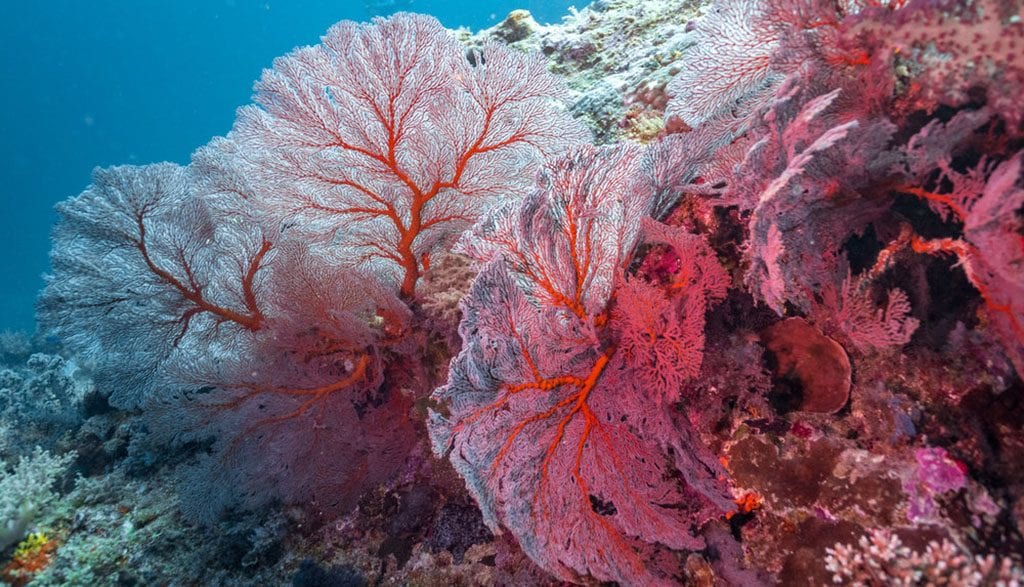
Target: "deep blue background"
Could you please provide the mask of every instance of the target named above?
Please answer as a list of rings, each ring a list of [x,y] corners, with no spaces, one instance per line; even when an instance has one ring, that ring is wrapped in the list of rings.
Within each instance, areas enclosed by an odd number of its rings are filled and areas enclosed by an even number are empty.
[[[330,25],[341,19],[367,20],[372,14],[404,9],[435,15],[448,27],[466,26],[476,29],[492,25],[514,8],[528,8],[540,22],[557,22],[572,2],[568,0],[433,1],[381,0],[352,2],[317,0],[266,1],[244,0],[52,0],[44,3],[4,1],[0,6],[0,330],[34,328],[34,300],[48,266],[49,234],[54,219],[52,205],[86,188],[92,167],[124,163],[139,164],[166,160],[186,163],[192,150],[230,129],[236,108],[250,101],[252,84],[275,57],[299,45],[314,44]]]

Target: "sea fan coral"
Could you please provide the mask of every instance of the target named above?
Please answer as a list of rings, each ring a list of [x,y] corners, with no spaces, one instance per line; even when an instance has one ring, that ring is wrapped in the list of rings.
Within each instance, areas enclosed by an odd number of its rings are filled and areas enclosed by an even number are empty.
[[[264,293],[272,246],[257,226],[222,221],[195,190],[195,181],[189,170],[169,163],[141,167],[121,166],[94,172],[93,185],[79,196],[57,207],[62,217],[55,230],[52,256],[53,272],[39,301],[40,320],[72,348],[95,365],[97,383],[110,390],[113,404],[132,408],[159,385],[165,363],[172,354],[208,353],[209,341],[257,332],[265,325]]]
[[[724,276],[695,236],[648,230],[674,246],[682,264],[670,284],[650,284],[625,276],[655,191],[640,167],[642,152],[625,146],[601,150],[581,149],[552,165],[536,191],[519,206],[502,209],[465,237],[464,249],[485,266],[464,303],[465,318],[461,330],[466,346],[452,365],[449,383],[433,395],[449,412],[432,414],[430,425],[436,453],[447,454],[465,479],[492,528],[508,527],[535,562],[568,581],[589,575],[599,579],[648,583],[663,581],[676,572],[652,555],[657,548],[692,549],[703,547],[691,529],[731,508],[731,501],[722,483],[720,466],[685,424],[676,421],[667,408],[679,397],[678,383],[699,370],[705,309],[724,292]],[[656,350],[653,359],[638,350]]]
[[[413,362],[417,339],[409,335],[409,310],[384,286],[341,267],[330,270],[303,248],[282,251],[289,276],[276,293],[284,312],[268,327],[275,335],[258,338],[249,352],[263,359],[256,365],[250,356],[226,357],[214,364],[202,359],[176,366],[175,379],[184,383],[143,403],[143,417],[150,429],[149,443],[176,444],[214,439],[210,451],[185,473],[181,481],[183,510],[191,518],[211,524],[222,511],[234,507],[252,508],[276,500],[301,505],[318,516],[334,515],[351,507],[362,492],[388,480],[402,464],[415,439],[408,415],[411,400],[398,391],[418,371]],[[408,375],[398,376],[400,366]]]
[[[710,120],[727,114],[741,101],[753,101],[770,94],[772,89],[783,77],[771,69],[771,58],[780,41],[780,29],[762,14],[768,6],[763,0],[715,1],[706,16],[696,24],[695,43],[685,57],[680,74],[666,87],[671,99],[666,112],[667,116],[679,116],[688,126],[695,127]]]
[[[543,159],[587,138],[587,133],[563,108],[565,90],[561,81],[546,71],[542,60],[490,42],[467,60],[463,46],[434,18],[406,13],[365,26],[345,21],[333,27],[317,46],[302,48],[278,60],[257,85],[256,105],[244,107],[231,134],[263,180],[252,201],[274,222],[306,236],[344,247],[346,262],[369,261],[381,275],[397,278],[402,296],[409,298],[436,245],[474,222],[483,210],[502,199],[522,195]]]
[[[185,508],[206,521],[230,505],[254,506],[276,498],[333,512],[352,504],[362,490],[390,477],[412,444],[407,401],[398,388],[422,389],[418,334],[410,333],[414,287],[437,244],[450,241],[492,204],[521,193],[544,158],[586,138],[587,132],[563,109],[564,87],[537,59],[491,43],[471,55],[434,18],[401,14],[364,26],[342,21],[320,43],[279,59],[257,86],[257,104],[241,109],[234,131],[197,151],[188,167],[166,164],[98,170],[88,191],[63,205],[54,241],[53,273],[39,303],[42,322],[94,365],[98,383],[117,408],[141,408],[155,442],[215,439],[211,455],[190,479]]]

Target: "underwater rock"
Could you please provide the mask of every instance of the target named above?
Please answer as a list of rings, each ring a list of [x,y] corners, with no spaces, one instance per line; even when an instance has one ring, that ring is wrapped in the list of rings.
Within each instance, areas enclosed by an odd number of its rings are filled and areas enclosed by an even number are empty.
[[[377,554],[384,559],[391,555],[395,557],[399,568],[403,567],[411,557],[413,548],[420,540],[434,514],[438,495],[432,487],[417,484],[406,492],[387,495],[384,514],[386,521],[385,530],[386,536]]]
[[[367,586],[367,581],[358,570],[348,565],[340,566],[323,567],[310,559],[306,559],[301,564],[291,582],[292,587],[363,587]]]
[[[484,523],[479,508],[472,504],[446,503],[441,509],[431,529],[425,545],[433,551],[447,550],[452,553],[453,560],[457,564],[461,564],[467,550],[473,545],[490,542],[494,537]]]
[[[630,1],[599,1],[579,10],[572,10],[559,24],[539,25],[516,10],[504,21],[469,38],[469,44],[475,46],[487,39],[505,40],[522,36],[511,42],[512,46],[528,51],[540,51],[548,58],[550,70],[565,77],[575,96],[572,112],[593,130],[599,143],[611,142],[625,138],[646,142],[662,132],[662,120],[668,97],[664,88],[678,71],[678,60],[693,43],[693,33],[686,31],[686,23],[700,13],[702,3],[685,0]]]
[[[766,439],[756,436],[750,436],[737,442],[728,450],[729,469],[735,480],[741,487],[753,489],[765,499],[766,504],[774,505],[778,508],[813,507],[819,498],[824,484],[832,474],[842,449],[826,442],[813,442],[806,445],[786,446],[791,454],[782,454],[780,449]]]
[[[528,10],[519,9],[511,11],[504,21],[490,30],[494,37],[510,44],[522,41],[540,29],[540,25],[534,20],[531,14]]]

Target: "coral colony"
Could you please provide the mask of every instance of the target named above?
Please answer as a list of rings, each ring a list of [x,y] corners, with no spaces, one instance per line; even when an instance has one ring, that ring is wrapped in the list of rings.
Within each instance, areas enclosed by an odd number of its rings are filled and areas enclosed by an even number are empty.
[[[1024,581],[1024,33],[1021,2],[1010,0],[722,0],[703,6],[646,3],[596,4],[549,28],[520,12],[478,37],[457,36],[430,17],[402,13],[367,24],[339,22],[318,43],[275,60],[229,132],[197,150],[189,163],[99,168],[85,192],[59,205],[51,271],[38,305],[41,325],[71,361],[6,344],[0,403],[5,425],[58,452],[54,430],[79,430],[78,485],[102,474],[159,479],[174,489],[180,508],[161,516],[216,528],[245,519],[264,534],[284,511],[278,554],[223,575],[149,576],[155,582],[351,581],[337,584],[700,584],[1017,585]],[[2,428],[4,455],[22,455],[0,474],[0,541],[13,583],[70,581],[73,572],[104,573],[88,524],[61,518],[53,485],[74,457],[9,448],[19,443]],[[117,454],[103,453],[118,434],[130,438]],[[157,463],[154,446],[179,455]],[[615,62],[639,47],[647,58]]]

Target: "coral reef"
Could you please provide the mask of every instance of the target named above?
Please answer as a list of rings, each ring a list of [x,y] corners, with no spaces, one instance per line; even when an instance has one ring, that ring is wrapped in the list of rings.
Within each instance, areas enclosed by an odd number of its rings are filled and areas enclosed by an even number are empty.
[[[52,447],[70,429],[77,427],[84,418],[84,400],[93,389],[92,381],[77,364],[75,360],[67,360],[56,354],[32,353],[22,364],[8,363],[9,367],[0,367],[0,455],[9,458],[30,453],[35,446]]]
[[[198,149],[190,164],[99,169],[87,191],[59,206],[51,275],[40,298],[41,336],[0,335],[0,562],[4,581],[17,584],[273,584],[316,585],[696,584],[1011,585],[1024,581],[1024,112],[1024,7],[1017,1],[600,0],[546,27],[520,9],[490,30],[449,32],[430,17],[402,14],[368,24],[338,23],[319,43],[276,60],[229,134]]]
[[[997,558],[993,555],[972,557],[947,541],[929,542],[924,551],[916,551],[904,545],[898,536],[886,530],[874,530],[859,539],[856,545],[836,544],[834,548],[828,549],[826,568],[833,573],[833,583],[872,584],[880,581],[895,585],[941,584],[975,586],[996,584],[1001,585],[1017,584],[1024,580],[1024,571],[1008,558]]]
[[[58,476],[63,474],[74,457],[73,453],[55,456],[38,448],[31,456],[21,457],[11,470],[3,469],[0,473],[0,551],[18,542],[25,537],[27,529],[34,523],[43,510],[58,497],[51,489]]]

